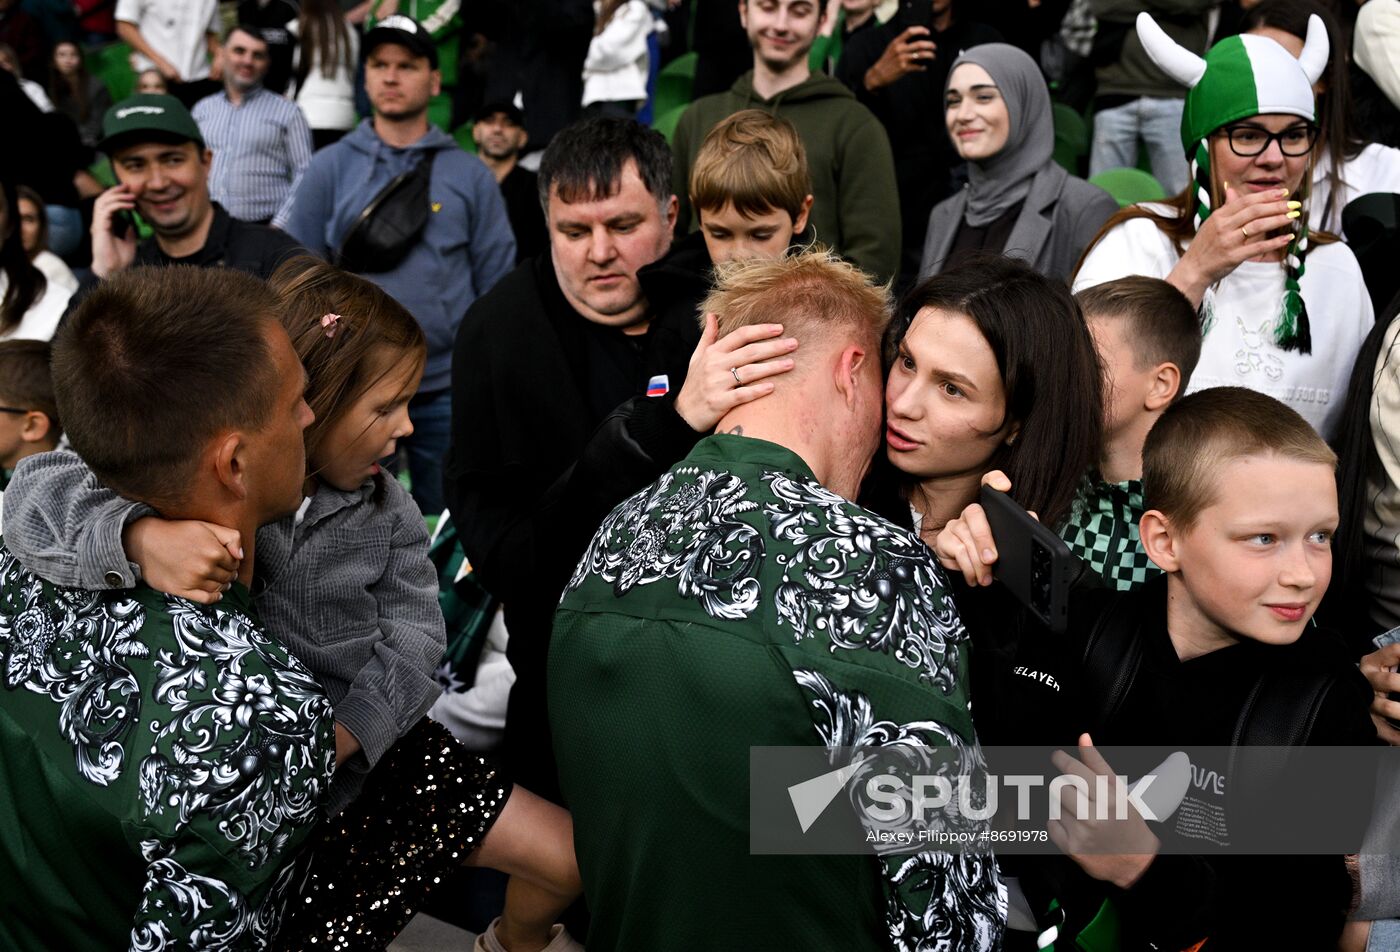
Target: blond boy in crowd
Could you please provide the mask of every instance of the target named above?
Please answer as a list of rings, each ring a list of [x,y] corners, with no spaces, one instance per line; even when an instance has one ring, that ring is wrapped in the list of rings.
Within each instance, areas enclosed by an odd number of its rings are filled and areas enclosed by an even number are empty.
[[[805,149],[795,128],[789,121],[755,108],[737,112],[717,124],[703,140],[689,179],[690,203],[697,213],[705,245],[713,265],[751,258],[778,258],[784,256],[805,232],[814,200]]]

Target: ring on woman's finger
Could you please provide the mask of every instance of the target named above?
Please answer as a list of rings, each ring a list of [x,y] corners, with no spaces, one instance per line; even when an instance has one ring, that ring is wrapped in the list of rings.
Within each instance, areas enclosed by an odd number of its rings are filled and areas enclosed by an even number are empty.
[[[742,381],[738,373],[737,367],[731,367],[730,371],[735,381],[737,386],[743,386]]]
[[[1241,231],[1247,241],[1251,237],[1248,231],[1246,226],[1241,226]]]

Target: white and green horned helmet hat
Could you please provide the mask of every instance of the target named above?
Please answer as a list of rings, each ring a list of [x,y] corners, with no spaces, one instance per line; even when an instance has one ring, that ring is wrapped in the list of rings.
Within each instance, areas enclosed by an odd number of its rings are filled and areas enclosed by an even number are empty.
[[[1197,230],[1211,213],[1211,172],[1207,137],[1222,127],[1242,119],[1265,114],[1295,115],[1315,123],[1317,109],[1312,85],[1321,77],[1329,59],[1329,43],[1325,26],[1319,17],[1310,15],[1305,45],[1298,59],[1272,39],[1253,35],[1237,35],[1219,41],[1202,57],[1176,44],[1146,12],[1137,17],[1138,38],[1154,63],[1168,75],[1188,88],[1181,126],[1182,141],[1192,172],[1196,198],[1195,221]],[[1299,289],[1308,245],[1307,213],[1301,215],[1297,234],[1288,247],[1285,262],[1285,291],[1275,332],[1275,342],[1282,348],[1310,353],[1311,341],[1306,309]]]

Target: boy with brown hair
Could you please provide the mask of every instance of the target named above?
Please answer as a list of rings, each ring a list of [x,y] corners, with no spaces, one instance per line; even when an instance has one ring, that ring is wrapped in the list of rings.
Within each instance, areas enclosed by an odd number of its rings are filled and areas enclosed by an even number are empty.
[[[1109,586],[1125,591],[1142,584],[1158,572],[1139,542],[1138,523],[1143,513],[1142,456],[1144,441],[1159,417],[1185,390],[1201,352],[1201,332],[1196,312],[1184,295],[1166,280],[1132,275],[1092,287],[1075,295],[1093,337],[1105,378],[1104,441],[1097,471],[1086,475],[1068,521],[1058,531],[1073,553],[1091,566]]]
[[[32,340],[0,341],[0,469],[0,490],[8,481],[9,475],[22,458],[56,448],[62,433],[49,366],[50,348],[49,342]]]
[[[801,138],[789,121],[756,108],[739,111],[720,122],[707,134],[697,154],[689,181],[690,202],[697,214],[707,250],[714,265],[752,257],[781,258],[806,229],[813,202],[811,179]]]
[[[996,683],[998,697],[976,699],[979,711],[991,705],[1021,713],[1022,742],[1061,744],[1079,741],[1083,774],[1109,772],[1095,745],[1155,745],[1194,748],[1262,745],[1361,746],[1376,743],[1367,710],[1372,693],[1337,635],[1310,624],[1332,575],[1331,537],[1338,520],[1334,453],[1301,415],[1271,397],[1243,388],[1214,388],[1185,397],[1164,411],[1143,445],[1143,473],[1147,507],[1140,525],[1142,547],[1164,574],[1127,593],[1087,592],[1072,599],[1069,634],[1061,639],[1026,627]],[[1252,821],[1246,789],[1259,786],[1259,776],[1230,772],[1231,763],[1194,763],[1191,782],[1176,810],[1151,829],[1135,817],[1134,850],[1109,856],[1095,850],[1107,832],[1100,822],[1072,821],[1050,836],[1099,886],[1120,912],[1127,947],[1185,948],[1206,938],[1211,948],[1334,948],[1353,894],[1342,856],[1158,856],[1161,836],[1183,846],[1227,843]],[[971,586],[995,558],[995,544],[979,506],[947,526],[935,545],[943,565],[960,569]],[[1327,791],[1335,815],[1363,817],[1365,790]],[[990,484],[1009,489],[1001,474],[988,474]],[[1017,677],[1026,670],[1050,673],[1050,678]]]

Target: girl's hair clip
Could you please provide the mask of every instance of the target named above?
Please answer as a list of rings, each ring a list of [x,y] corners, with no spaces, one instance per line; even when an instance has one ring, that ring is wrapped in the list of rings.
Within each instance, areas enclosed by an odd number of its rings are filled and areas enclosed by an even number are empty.
[[[324,331],[326,338],[333,338],[338,328],[338,323],[342,317],[338,314],[332,313],[327,313],[321,319],[320,324]]]

